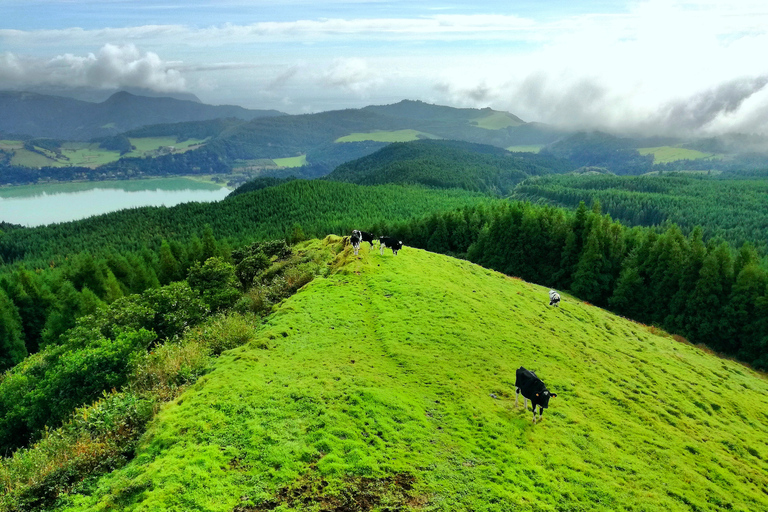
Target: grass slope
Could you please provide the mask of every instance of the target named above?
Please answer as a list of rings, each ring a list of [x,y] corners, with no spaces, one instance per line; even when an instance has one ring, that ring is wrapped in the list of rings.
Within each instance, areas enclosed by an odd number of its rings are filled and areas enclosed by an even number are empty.
[[[490,113],[474,119],[470,121],[471,124],[478,127],[491,130],[498,130],[509,127],[519,126],[524,124],[520,119],[513,115],[506,112],[492,111]]]
[[[642,155],[654,154],[654,163],[666,163],[681,160],[696,160],[716,158],[721,158],[721,156],[714,153],[706,153],[696,150],[670,146],[660,146],[662,147],[641,148],[637,151]]]
[[[80,489],[57,510],[204,510],[208,511],[325,510],[619,511],[764,510],[768,507],[768,383],[756,373],[565,295],[561,308],[547,307],[547,290],[462,261],[406,247],[397,257],[362,248],[360,260],[342,250],[333,265],[340,271],[314,281],[280,306],[251,344],[225,353],[211,373],[159,414],[130,465]],[[514,406],[514,371],[522,365],[537,372],[557,395],[541,422],[533,426],[530,412]],[[326,241],[335,252],[342,249],[331,236]]]
[[[433,139],[438,137],[412,129],[402,129],[404,130],[382,131],[376,131],[365,133],[352,133],[346,136],[338,138],[334,142],[340,143],[347,142],[375,141],[378,142],[408,142],[423,139]]]
[[[295,157],[279,158],[273,159],[275,164],[280,167],[300,167],[307,164],[307,159],[306,155],[301,155]]]

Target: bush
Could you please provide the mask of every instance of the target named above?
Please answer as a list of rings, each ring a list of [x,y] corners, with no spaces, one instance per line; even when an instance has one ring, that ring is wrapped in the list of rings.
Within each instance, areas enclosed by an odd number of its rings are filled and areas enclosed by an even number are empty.
[[[153,397],[141,397],[128,393],[104,393],[103,397],[90,406],[76,410],[69,421],[59,429],[47,431],[45,437],[31,448],[19,450],[11,457],[0,461],[0,481],[4,482],[4,492],[0,497],[0,510],[36,510],[52,504],[59,495],[69,491],[88,476],[108,472],[123,465],[129,458],[148,421],[153,417],[157,404]]]
[[[189,285],[200,293],[204,302],[215,312],[233,306],[241,294],[237,288],[238,283],[233,265],[225,262],[220,258],[213,257],[206,260],[202,265],[197,261],[189,270],[188,279]]]
[[[174,339],[182,336],[186,330],[202,321],[209,312],[208,308],[201,298],[198,292],[194,290],[185,282],[178,282],[156,289],[149,289],[142,294],[142,303],[152,309],[155,313],[150,326],[161,339]]]

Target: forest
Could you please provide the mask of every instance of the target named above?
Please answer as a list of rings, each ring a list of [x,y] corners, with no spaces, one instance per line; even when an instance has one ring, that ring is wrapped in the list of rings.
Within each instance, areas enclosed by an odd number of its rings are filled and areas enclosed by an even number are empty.
[[[551,175],[527,180],[516,188],[510,198],[574,208],[582,201],[588,204],[599,201],[604,212],[628,226],[664,226],[675,224],[688,236],[697,225],[701,228],[705,239],[721,238],[737,248],[746,242],[752,242],[763,256],[768,249],[768,181],[763,177],[723,175],[698,175],[665,173],[660,176],[641,176],[637,177],[605,175]]]
[[[0,370],[0,447],[9,456],[0,467],[6,481],[23,482],[0,500],[0,510],[28,510],[51,502],[85,474],[97,474],[123,465],[155,410],[202,376],[210,358],[248,339],[251,324],[271,311],[272,306],[329,268],[291,247],[301,240],[348,233],[355,228],[396,237],[406,245],[397,258],[407,258],[409,246],[458,257],[515,277],[571,293],[580,299],[673,334],[680,342],[688,341],[768,371],[768,267],[752,242],[735,245],[716,237],[706,238],[703,227],[628,227],[603,212],[600,201],[580,202],[576,209],[504,199],[468,190],[392,184],[369,186],[329,181],[265,179],[221,202],[128,210],[79,221],[36,228],[5,226],[0,238]],[[636,186],[648,190],[681,186],[670,176]],[[96,451],[80,450],[78,446],[99,446]]]

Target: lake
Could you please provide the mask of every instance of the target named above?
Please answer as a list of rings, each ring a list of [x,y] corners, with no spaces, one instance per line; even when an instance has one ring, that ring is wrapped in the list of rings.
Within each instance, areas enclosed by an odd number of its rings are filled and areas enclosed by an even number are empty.
[[[103,182],[45,184],[0,188],[0,221],[23,225],[30,227],[70,221],[128,208],[147,206],[172,206],[187,202],[208,202],[221,200],[229,194],[230,190],[211,183],[201,182],[186,178],[155,179]]]

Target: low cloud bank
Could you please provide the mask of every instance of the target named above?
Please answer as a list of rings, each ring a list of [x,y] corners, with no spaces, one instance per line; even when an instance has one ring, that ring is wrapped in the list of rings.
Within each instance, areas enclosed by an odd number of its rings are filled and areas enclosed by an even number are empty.
[[[0,53],[0,81],[5,88],[20,89],[31,86],[88,87],[103,89],[127,87],[144,88],[160,92],[179,92],[187,90],[185,80],[172,63],[163,61],[156,53],[140,51],[135,45],[118,45],[106,44],[97,52],[82,56],[63,54],[50,59],[43,59],[26,56],[20,56],[10,52]]]

